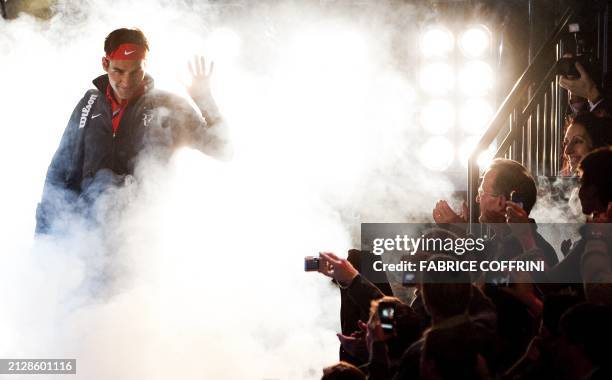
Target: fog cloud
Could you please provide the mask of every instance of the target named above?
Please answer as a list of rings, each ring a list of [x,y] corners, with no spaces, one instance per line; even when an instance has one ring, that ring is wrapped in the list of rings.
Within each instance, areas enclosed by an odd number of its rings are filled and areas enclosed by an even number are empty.
[[[417,15],[411,6],[394,2],[365,4],[336,2],[238,3],[198,2],[58,1],[48,21],[23,14],[11,21],[0,20],[0,99],[3,121],[0,168],[5,180],[2,190],[0,296],[4,301],[0,318],[0,357],[77,358],[78,379],[132,379],[136,378],[311,379],[320,377],[321,367],[337,361],[339,294],[323,276],[302,272],[303,257],[325,249],[342,253],[359,242],[359,222],[428,221],[435,200],[449,195],[453,188],[443,176],[432,177],[417,161],[416,91],[399,63],[398,37]],[[33,240],[34,214],[47,168],[73,107],[99,73],[103,39],[112,29],[136,25],[150,38],[149,71],[158,86],[185,96],[186,62],[195,52],[215,61],[213,93],[231,129],[235,155],[230,163],[220,163],[192,149],[182,149],[167,163],[143,158],[129,185],[103,193],[96,202],[95,224],[73,214],[65,219],[61,235]]]

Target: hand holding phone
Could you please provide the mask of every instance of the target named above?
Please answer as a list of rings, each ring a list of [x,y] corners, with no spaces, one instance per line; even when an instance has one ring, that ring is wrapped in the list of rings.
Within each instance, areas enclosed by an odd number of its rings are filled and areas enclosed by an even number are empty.
[[[521,195],[520,197],[519,193],[515,190],[511,192],[510,196],[510,200],[514,203],[515,203],[522,208],[523,208],[524,203],[524,199]]]
[[[390,302],[379,302],[378,307],[378,314],[383,331],[387,334],[392,334],[394,330],[395,326],[395,304]]]
[[[528,223],[529,221],[527,212],[524,209],[524,198],[518,194],[517,190],[513,190],[510,194],[510,201],[506,202],[506,223]]]

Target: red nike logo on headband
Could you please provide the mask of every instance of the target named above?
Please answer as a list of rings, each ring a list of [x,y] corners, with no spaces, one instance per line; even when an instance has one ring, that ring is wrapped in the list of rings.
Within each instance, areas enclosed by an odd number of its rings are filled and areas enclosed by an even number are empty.
[[[140,60],[145,58],[146,54],[145,48],[136,44],[128,43],[119,45],[112,53],[106,56],[108,59],[115,60]]]

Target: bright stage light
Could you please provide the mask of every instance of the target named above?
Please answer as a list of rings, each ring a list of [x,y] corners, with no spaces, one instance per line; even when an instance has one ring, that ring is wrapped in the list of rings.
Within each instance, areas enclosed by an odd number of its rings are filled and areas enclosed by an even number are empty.
[[[230,63],[240,54],[242,40],[237,33],[227,28],[220,28],[215,30],[209,35],[204,44],[207,57],[219,63],[226,64]]]
[[[464,66],[460,71],[458,79],[461,90],[465,95],[472,96],[480,96],[487,95],[493,86],[493,71],[490,66],[490,65],[483,61],[472,61],[465,64]]]
[[[453,144],[446,138],[442,137],[433,137],[426,141],[420,150],[420,160],[424,166],[431,170],[438,171],[442,171],[448,168],[451,164],[453,162],[455,151]]]
[[[486,27],[482,25],[474,26],[466,30],[461,36],[459,40],[459,44],[462,52],[467,56],[473,58],[481,57],[489,48],[491,43],[490,32]]]
[[[485,129],[493,114],[493,109],[490,104],[490,103],[483,99],[470,99],[464,103],[459,113],[459,124],[466,133],[474,135],[480,135]]]
[[[454,126],[455,120],[455,110],[453,106],[449,101],[443,100],[435,100],[428,103],[422,110],[420,116],[421,124],[426,131],[433,134],[445,134],[450,128]]]
[[[454,36],[448,29],[441,27],[431,27],[424,32],[420,40],[420,46],[422,54],[427,58],[436,57],[444,57],[451,53],[454,47]]]
[[[478,136],[467,138],[464,142],[460,147],[458,153],[459,157],[458,158],[463,166],[467,168],[468,160],[474,149],[478,143],[480,137]],[[496,145],[491,145],[488,149],[482,152],[479,156],[477,160],[479,167],[482,168],[488,166],[493,159],[496,149]]]
[[[420,84],[423,90],[432,95],[446,95],[454,86],[455,79],[452,67],[448,64],[440,62],[427,65],[421,69],[420,78]]]
[[[284,54],[286,59],[290,60],[292,69],[301,73],[298,77],[308,83],[325,82],[332,79],[335,83],[336,78],[349,76],[369,65],[368,46],[364,35],[360,31],[345,27],[322,24],[316,28],[310,28],[302,30],[292,36],[290,48]]]

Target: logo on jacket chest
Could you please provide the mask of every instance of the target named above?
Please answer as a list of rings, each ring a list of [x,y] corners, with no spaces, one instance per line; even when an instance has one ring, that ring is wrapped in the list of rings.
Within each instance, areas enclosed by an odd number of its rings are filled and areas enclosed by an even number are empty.
[[[84,128],[87,120],[87,117],[91,111],[93,104],[99,95],[95,94],[91,94],[89,98],[85,107],[82,108],[81,116],[80,118],[79,125],[79,129]]]
[[[144,126],[147,127],[150,125],[153,119],[153,111],[151,110],[149,111],[147,111],[143,112],[143,114],[142,121]]]

